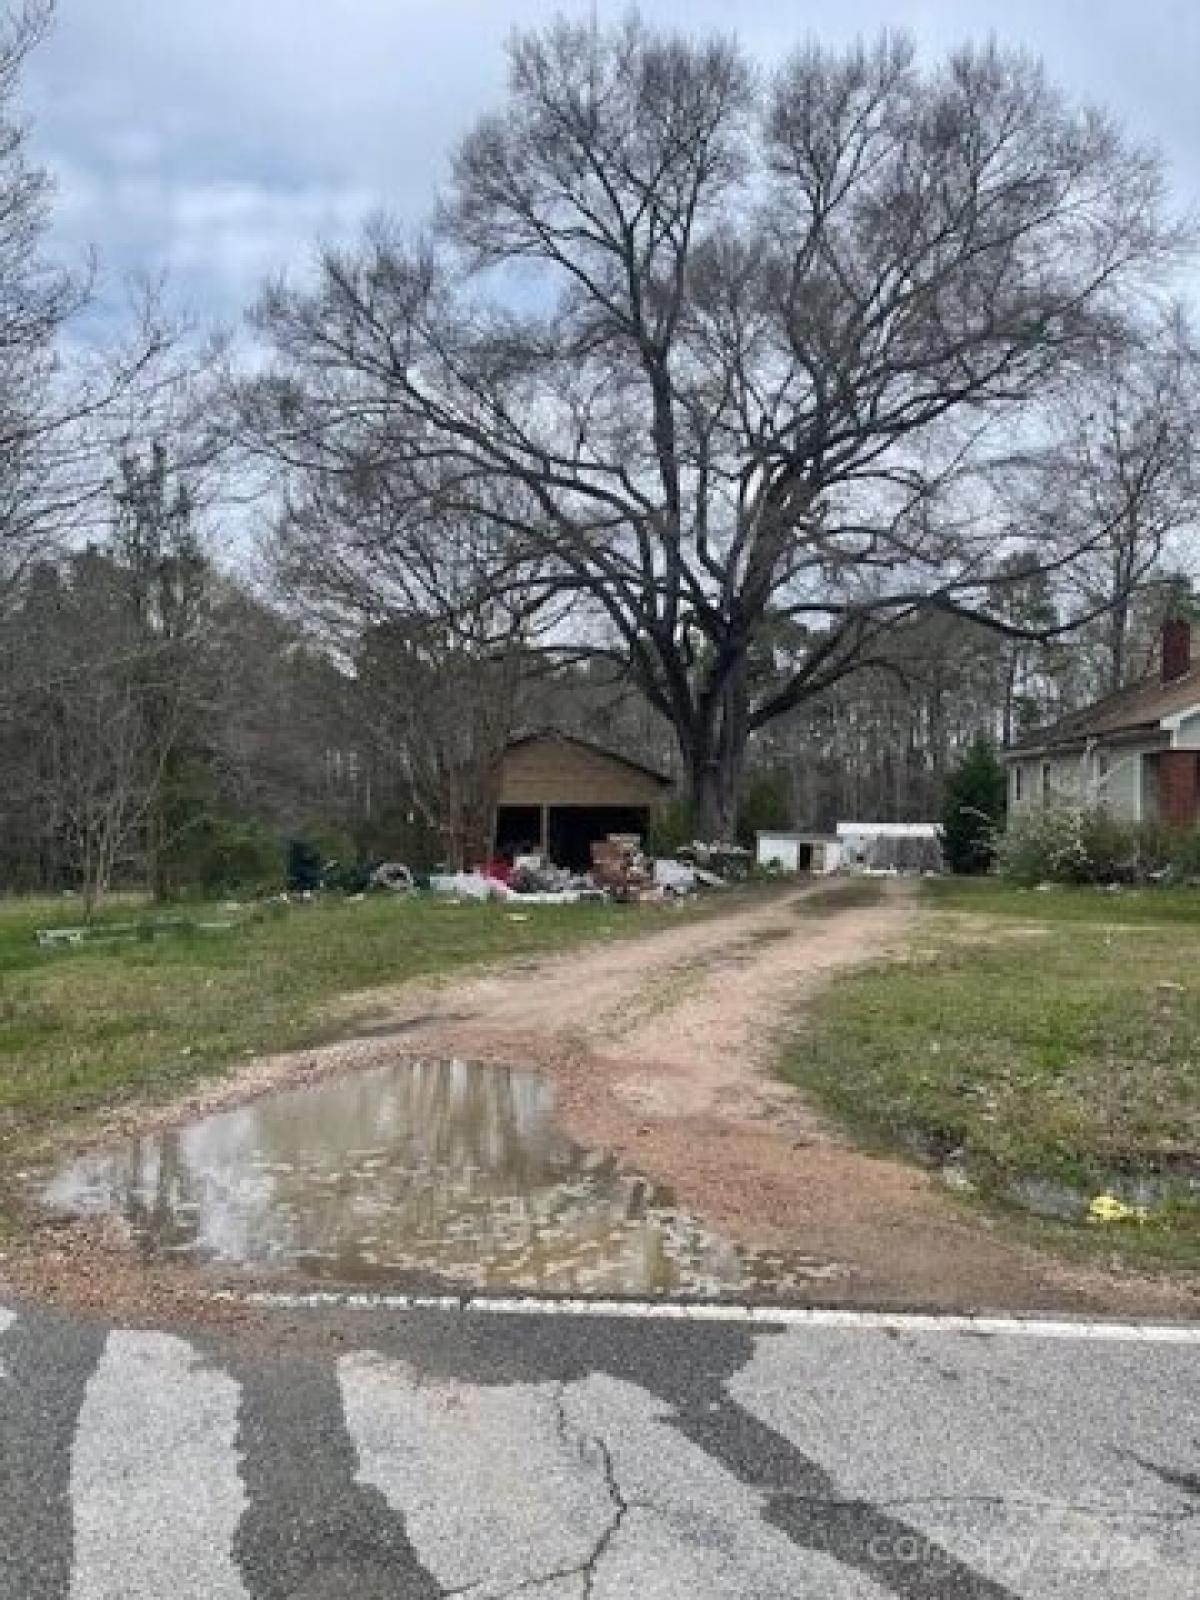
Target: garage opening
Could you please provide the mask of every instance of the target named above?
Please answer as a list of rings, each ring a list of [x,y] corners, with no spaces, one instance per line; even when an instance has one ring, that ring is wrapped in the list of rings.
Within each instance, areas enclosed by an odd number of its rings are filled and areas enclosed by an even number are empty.
[[[661,773],[574,736],[551,732],[514,740],[505,753],[495,830],[496,854],[512,859],[515,854],[544,851],[554,865],[582,874],[592,867],[592,844],[616,833],[645,837],[657,808],[672,794],[673,780]]]
[[[592,865],[591,847],[593,842],[604,840],[612,833],[626,833],[644,837],[650,822],[649,810],[641,808],[602,807],[555,807],[549,811],[549,856],[554,863],[575,872],[586,872]]]
[[[503,806],[498,809],[495,840],[495,855],[511,860],[515,855],[538,853],[542,848],[542,830],[543,822],[541,808],[536,806]]]
[[[633,834],[644,838],[651,820],[650,808],[562,806],[546,807],[544,843],[542,808],[523,806],[499,807],[496,828],[496,853],[509,860],[520,854],[544,851],[555,865],[579,873],[587,872],[592,864],[591,845],[613,834]]]

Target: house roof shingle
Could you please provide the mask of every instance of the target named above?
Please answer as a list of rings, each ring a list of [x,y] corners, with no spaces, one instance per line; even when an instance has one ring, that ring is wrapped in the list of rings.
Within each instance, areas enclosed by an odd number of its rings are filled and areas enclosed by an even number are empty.
[[[1200,711],[1200,668],[1200,664],[1165,685],[1156,673],[1026,736],[1008,749],[1010,754],[1083,744],[1091,739],[1116,737],[1141,731],[1157,729],[1162,720],[1195,707]]]

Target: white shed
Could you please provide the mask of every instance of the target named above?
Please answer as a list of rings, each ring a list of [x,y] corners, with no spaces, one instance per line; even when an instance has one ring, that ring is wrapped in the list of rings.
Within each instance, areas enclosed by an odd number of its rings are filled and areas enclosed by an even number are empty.
[[[821,875],[837,872],[840,864],[841,847],[837,839],[825,835],[777,830],[762,830],[757,833],[757,861],[760,866],[770,867],[790,873],[811,873]]]

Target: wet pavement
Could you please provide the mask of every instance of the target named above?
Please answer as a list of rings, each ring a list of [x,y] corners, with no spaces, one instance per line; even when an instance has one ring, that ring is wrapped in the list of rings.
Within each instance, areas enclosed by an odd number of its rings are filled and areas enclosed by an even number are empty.
[[[378,1287],[420,1274],[472,1287],[538,1291],[690,1295],[771,1294],[823,1273],[822,1264],[772,1253],[746,1254],[673,1205],[670,1197],[602,1152],[580,1149],[554,1126],[552,1086],[536,1073],[441,1061],[395,1063],[276,1093],[185,1125],[82,1156],[58,1172],[40,1195],[53,1211],[79,1216],[117,1215],[145,1255],[299,1273],[314,1280]]]

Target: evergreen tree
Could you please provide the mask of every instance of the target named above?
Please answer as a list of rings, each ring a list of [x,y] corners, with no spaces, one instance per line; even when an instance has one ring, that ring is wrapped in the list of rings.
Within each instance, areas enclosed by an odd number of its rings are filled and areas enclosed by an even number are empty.
[[[966,750],[946,778],[943,817],[945,859],[952,872],[963,874],[980,874],[988,871],[992,861],[995,835],[1003,821],[1006,805],[1007,782],[1005,770],[990,740],[979,735]]]

